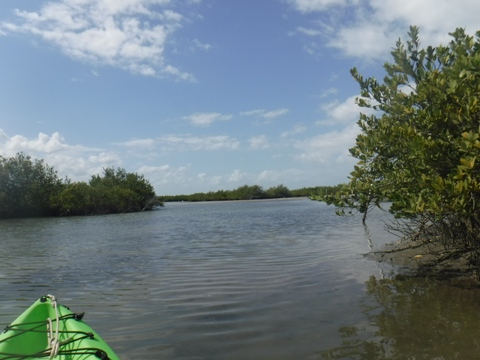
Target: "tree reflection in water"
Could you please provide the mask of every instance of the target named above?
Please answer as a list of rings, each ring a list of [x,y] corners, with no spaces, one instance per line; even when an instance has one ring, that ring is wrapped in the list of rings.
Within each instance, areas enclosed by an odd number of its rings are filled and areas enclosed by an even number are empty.
[[[398,277],[394,279],[378,279],[373,276],[366,282],[367,294],[363,307],[368,319],[368,324],[339,328],[343,340],[341,345],[322,352],[322,358],[327,359],[468,359],[480,358],[480,288],[462,288],[448,284],[444,281],[406,277]]]

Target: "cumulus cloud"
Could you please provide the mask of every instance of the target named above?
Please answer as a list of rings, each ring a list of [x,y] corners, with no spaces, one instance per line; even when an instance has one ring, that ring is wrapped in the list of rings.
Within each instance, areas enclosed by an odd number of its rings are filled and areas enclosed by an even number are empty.
[[[348,152],[348,149],[354,146],[356,137],[360,131],[356,125],[352,125],[338,131],[334,131],[322,134],[296,142],[295,147],[301,151],[296,157],[297,160],[304,162],[309,162],[329,164],[336,163],[353,162]]]
[[[238,183],[246,180],[248,176],[247,174],[237,169],[235,169],[232,174],[228,175],[227,180],[229,182],[233,182]]]
[[[207,126],[217,121],[227,121],[231,119],[232,115],[227,114],[223,114],[212,112],[214,113],[196,113],[183,117],[183,119],[187,120],[192,124],[196,126]]]
[[[144,165],[139,168],[138,172],[142,174],[147,178],[151,180],[152,185],[157,189],[161,189],[170,184],[176,185],[180,185],[185,184],[189,182],[188,167],[182,166],[177,167],[166,164],[165,165],[155,166]]]
[[[16,135],[9,139],[4,132],[2,138],[6,141],[1,144],[3,152],[13,156],[16,152],[41,152],[49,154],[67,149],[68,147],[63,138],[57,131],[50,136],[40,133],[36,139],[29,139],[20,135]]]
[[[112,166],[120,166],[122,162],[120,155],[117,153],[98,148],[91,148],[79,145],[69,145],[60,133],[56,132],[51,135],[40,133],[36,138],[30,139],[21,135],[8,136],[5,132],[0,129],[0,155],[6,157],[12,157],[21,152],[25,153],[33,158],[42,159],[49,165],[58,171],[60,177],[67,176],[73,180],[78,181],[84,181],[89,179],[91,175],[102,173],[104,168]]]
[[[466,28],[467,32],[474,34],[480,27],[480,21],[477,15],[480,11],[480,2],[473,0],[462,0],[455,2],[428,0],[405,0],[400,2],[396,0],[367,0],[363,1],[355,0],[289,0],[295,9],[302,13],[318,14],[317,27],[297,28],[296,33],[308,36],[309,40],[313,37],[317,37],[319,42],[325,42],[330,47],[335,48],[347,56],[357,57],[363,60],[384,60],[389,57],[390,50],[398,38],[406,39],[406,34],[410,25],[420,26],[422,44],[432,45],[445,44],[451,40],[448,34],[460,26]],[[309,50],[316,47],[310,43]]]
[[[378,113],[372,109],[368,108],[363,108],[359,107],[356,103],[356,98],[359,96],[352,96],[341,102],[336,100],[322,105],[322,109],[326,115],[327,118],[323,120],[317,122],[317,124],[322,125],[333,125],[344,124],[348,125],[357,122],[361,113],[368,115]]]
[[[318,123],[325,125],[331,124],[346,123],[351,123],[357,121],[359,117],[361,110],[356,103],[355,100],[357,96],[351,96],[341,103],[337,101],[330,102],[322,105],[322,109],[327,116],[327,120],[321,121]]]
[[[167,63],[165,56],[165,49],[168,40],[176,30],[180,28],[185,19],[182,15],[169,8],[171,1],[167,0],[60,0],[45,2],[38,11],[15,10],[16,19],[11,22],[0,22],[0,34],[21,33],[37,37],[55,45],[71,58],[90,63],[113,66],[147,76],[161,76],[168,75],[185,80],[194,80],[193,75],[186,73]]]
[[[138,157],[141,150],[151,150],[157,147],[163,147],[163,150],[174,151],[197,151],[236,150],[240,145],[239,141],[228,136],[215,136],[199,137],[187,135],[172,135],[157,139],[135,139],[116,144],[118,151],[111,151],[107,149],[95,148],[69,144],[59,132],[51,135],[41,134],[33,138],[16,135],[11,137],[0,128],[0,156],[13,157],[19,152],[23,152],[35,159],[42,159],[56,170],[61,178],[67,177],[74,181],[88,181],[92,175],[103,173],[103,169],[110,167],[125,167],[124,161],[125,157],[124,149]],[[185,193],[191,193],[191,189],[197,188],[200,184],[204,184],[207,190],[212,190],[220,184],[230,182],[236,177],[241,177],[241,174],[234,172],[230,174],[221,176],[204,176],[204,180],[191,174],[189,165],[181,166],[175,166],[167,164],[157,165],[141,164],[127,170],[143,174],[149,180],[159,194],[166,194],[172,191],[178,192],[180,188],[185,188]]]
[[[257,178],[259,183],[264,184],[273,184],[273,183],[281,181],[283,177],[281,173],[277,171],[268,170],[264,170],[259,174]]]
[[[88,181],[92,175],[103,173],[103,169],[109,167],[124,167],[129,171],[133,171],[143,174],[153,185],[157,194],[171,194],[183,192],[187,194],[197,191],[215,191],[227,184],[230,189],[246,184],[259,184],[263,186],[275,186],[286,178],[293,180],[293,174],[286,170],[263,170],[256,173],[251,173],[239,168],[220,174],[203,172],[195,173],[191,164],[181,165],[158,163],[158,155],[153,162],[144,162],[144,156],[137,155],[148,150],[160,148],[166,152],[211,151],[233,151],[239,149],[240,143],[237,139],[227,136],[214,136],[170,135],[158,138],[134,139],[114,144],[116,151],[103,148],[91,148],[79,145],[72,145],[58,132],[48,135],[41,133],[32,138],[16,135],[11,137],[0,128],[0,155],[7,157],[14,156],[19,152],[23,152],[35,159],[42,159],[56,170],[61,178],[67,177],[74,181]],[[268,147],[269,139],[263,135],[249,138],[249,144],[255,149],[264,149]],[[127,168],[125,162],[127,158],[125,151],[133,155],[137,158],[143,158],[142,162],[134,167]]]

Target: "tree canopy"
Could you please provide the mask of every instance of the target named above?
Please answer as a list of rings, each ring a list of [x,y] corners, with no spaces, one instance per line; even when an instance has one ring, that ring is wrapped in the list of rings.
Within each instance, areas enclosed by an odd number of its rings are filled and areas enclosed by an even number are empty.
[[[473,38],[460,28],[451,33],[452,40],[446,45],[421,47],[418,27],[410,27],[408,42],[398,41],[392,52],[393,61],[384,65],[386,75],[381,83],[372,77],[364,78],[355,68],[350,71],[360,87],[360,95],[357,99],[358,106],[375,110],[374,115],[361,114],[358,122],[361,132],[357,137],[355,146],[350,151],[351,155],[359,160],[351,173],[349,183],[336,195],[320,196],[316,199],[338,206],[341,213],[344,209],[357,210],[366,215],[372,206],[381,206],[382,200],[389,200],[391,204],[390,210],[396,217],[410,220],[404,233],[414,238],[440,241],[453,252],[470,252],[478,263],[480,259],[480,216],[479,212],[480,190],[480,169],[478,161],[480,157],[480,31]]]
[[[30,156],[20,153],[14,157],[8,158],[0,157],[0,218],[8,218],[34,216],[83,215],[117,213],[150,210],[156,206],[163,205],[156,196],[152,185],[141,175],[134,173],[128,173],[123,169],[105,168],[103,176],[93,175],[89,183],[65,181],[59,179],[56,171],[41,160],[32,160]]]
[[[0,156],[0,218],[27,216],[34,216],[40,214],[48,215],[51,211],[50,204],[50,198],[61,190],[62,186],[62,182],[58,177],[56,171],[41,160],[33,160],[24,154],[20,153],[15,157],[7,158]]]
[[[66,184],[63,189],[55,199],[55,204],[58,212],[62,215],[77,215],[100,214],[131,212],[137,212],[151,209],[162,204],[157,198],[152,185],[141,175],[134,173],[128,173],[122,168],[115,169],[111,167],[105,168],[103,176],[97,175],[93,175],[88,184],[84,182],[79,182],[71,184]]]

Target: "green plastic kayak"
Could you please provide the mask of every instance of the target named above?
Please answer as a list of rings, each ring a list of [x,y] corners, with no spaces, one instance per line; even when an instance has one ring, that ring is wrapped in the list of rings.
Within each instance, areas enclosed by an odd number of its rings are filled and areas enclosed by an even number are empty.
[[[0,359],[28,359],[95,360],[101,359],[106,360],[119,360],[119,358],[105,341],[90,327],[82,321],[83,313],[79,314],[73,313],[66,307],[58,304],[54,296],[48,295],[42,297],[38,300],[23,313],[0,334]]]

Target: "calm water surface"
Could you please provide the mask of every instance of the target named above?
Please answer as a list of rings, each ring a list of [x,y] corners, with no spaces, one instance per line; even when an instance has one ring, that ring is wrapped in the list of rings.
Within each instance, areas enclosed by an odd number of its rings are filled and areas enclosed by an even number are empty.
[[[86,311],[85,320],[102,335],[123,359],[447,359],[475,359],[480,351],[480,304],[478,291],[447,288],[439,283],[416,280],[395,281],[384,277],[390,270],[362,257],[364,253],[394,239],[382,229],[386,214],[377,213],[365,228],[358,217],[337,217],[332,208],[320,203],[302,199],[278,201],[167,204],[164,209],[150,213],[89,217],[9,220],[0,222],[0,326],[8,324],[37,298],[48,293],[56,295],[60,302],[78,312]]]

